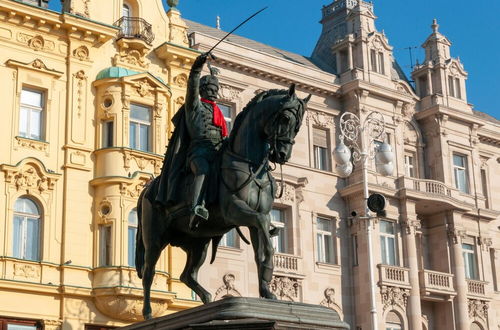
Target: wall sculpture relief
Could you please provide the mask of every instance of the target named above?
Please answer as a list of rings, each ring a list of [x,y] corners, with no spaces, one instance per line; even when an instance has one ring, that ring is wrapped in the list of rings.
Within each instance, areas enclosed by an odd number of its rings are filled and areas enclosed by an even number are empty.
[[[381,289],[381,293],[383,308],[384,311],[389,308],[393,308],[397,306],[405,310],[407,306],[407,303],[409,295],[409,290],[397,287],[384,287]]]
[[[214,300],[218,300],[229,297],[240,297],[242,296],[240,292],[236,289],[235,284],[235,279],[236,279],[235,275],[231,273],[228,273],[224,275],[222,279],[224,284],[216,290]]]
[[[291,301],[301,301],[300,293],[301,285],[298,279],[282,276],[274,276],[269,285],[272,292],[276,295],[278,299],[282,300]]]

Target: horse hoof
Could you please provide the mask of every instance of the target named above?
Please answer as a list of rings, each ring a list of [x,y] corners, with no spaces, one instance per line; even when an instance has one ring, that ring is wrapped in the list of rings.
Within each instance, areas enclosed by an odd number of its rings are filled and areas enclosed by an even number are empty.
[[[152,313],[149,313],[144,315],[144,320],[150,320],[154,317],[152,317]]]

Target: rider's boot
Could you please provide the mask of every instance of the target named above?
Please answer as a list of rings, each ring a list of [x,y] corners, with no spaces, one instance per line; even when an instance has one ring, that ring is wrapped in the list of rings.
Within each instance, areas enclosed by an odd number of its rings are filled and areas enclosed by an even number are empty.
[[[189,227],[191,230],[195,230],[199,226],[200,221],[204,221],[208,220],[209,214],[208,210],[204,207],[203,194],[202,190],[204,183],[205,179],[205,175],[202,174],[195,177],[193,185],[193,192],[192,207],[190,216]]]

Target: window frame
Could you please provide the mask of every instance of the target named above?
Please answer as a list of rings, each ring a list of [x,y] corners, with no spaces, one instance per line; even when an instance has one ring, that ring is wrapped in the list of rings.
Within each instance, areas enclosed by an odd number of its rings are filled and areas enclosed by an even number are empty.
[[[464,154],[456,152],[452,152],[452,164],[455,188],[459,190],[461,193],[470,194],[470,188],[468,168],[469,168],[468,163],[468,156]],[[463,191],[462,188],[459,182],[459,178],[457,174],[459,172],[464,174],[464,182]],[[463,161],[464,166],[456,165],[455,162],[455,157],[460,157]]]
[[[337,265],[338,263],[336,252],[336,234],[335,236],[336,225],[335,220],[331,218],[325,216],[317,215],[315,218],[315,228],[316,236],[315,234],[316,244],[316,258],[317,262],[327,264]],[[328,221],[331,230],[324,230],[319,228],[319,220]],[[330,236],[330,246],[328,247],[330,258],[330,260],[327,260],[327,248],[325,245],[325,237]]]
[[[405,175],[412,178],[417,178],[417,174],[416,157],[415,153],[406,151],[404,155],[404,159]],[[408,162],[411,158],[412,162],[413,163]]]
[[[136,103],[131,103],[130,107],[129,124],[129,146],[131,149],[146,152],[153,152],[153,133],[152,108],[147,105]],[[135,106],[148,110],[149,121],[147,121],[135,118],[132,117],[132,111]],[[147,127],[147,145],[146,150],[142,149],[141,130],[143,126]],[[133,138],[132,131],[132,126],[136,124],[135,133],[135,139],[133,144],[131,139]]]
[[[112,265],[112,235],[113,237],[112,230],[112,225],[99,225],[98,228],[98,267],[107,267]]]
[[[102,128],[101,147],[104,148],[108,148],[113,147],[115,146],[114,137],[115,136],[114,131],[114,120],[104,120],[106,121],[102,121]]]
[[[233,228],[222,236],[220,243],[219,241],[219,246],[230,248],[239,249],[240,247],[238,236],[237,232],[235,228]]]
[[[398,240],[396,223],[392,221],[386,220],[380,220],[379,223],[380,252],[381,258],[381,264],[385,265],[394,266],[399,266],[399,261]],[[393,230],[393,233],[382,232],[382,223],[390,224]],[[394,263],[391,263],[390,256],[391,258],[390,251],[391,246],[390,239],[394,239],[393,240],[392,248],[394,252]]]
[[[479,280],[478,258],[475,244],[467,243],[462,243],[462,253],[464,265],[464,270],[466,279],[475,280]],[[470,249],[466,249],[465,246],[470,246]],[[470,256],[472,260],[468,258]]]
[[[136,241],[136,237],[138,229],[138,219],[137,208],[133,208],[128,214],[127,223],[127,265],[131,267],[135,267],[135,259]],[[135,223],[131,223],[131,217],[135,212]],[[130,236],[131,232],[133,232],[133,237]],[[132,255],[131,251],[133,251]],[[133,247],[133,249],[130,248]],[[131,240],[132,237],[132,241]]]
[[[42,230],[43,212],[39,202],[28,196],[19,196],[14,202],[12,221],[13,228],[12,235],[12,256],[19,259],[34,261],[42,261],[42,250],[43,246],[42,241]],[[28,224],[29,220],[34,220],[37,226],[36,231],[37,236],[36,239],[36,250],[31,251],[31,253],[36,252],[36,256],[30,259],[27,255],[27,247],[29,239]],[[19,200],[27,200],[32,203],[33,203],[36,208],[37,214],[34,214],[16,210],[16,205]],[[21,227],[20,240],[18,243],[15,233],[16,224],[16,219],[21,218]],[[16,247],[18,244],[19,255],[15,255]]]
[[[313,149],[313,159],[314,163],[313,164],[314,168],[323,171],[331,171],[331,166],[330,137],[330,129],[324,128],[312,127],[313,137],[312,141]],[[316,144],[314,137],[316,131],[322,131],[325,136],[325,144],[323,145]]]
[[[12,318],[0,317],[0,330],[4,329],[7,330],[9,325],[31,326],[38,330],[42,330],[43,326],[40,320],[36,320],[20,319]]]
[[[289,254],[290,246],[291,245],[288,238],[289,230],[289,223],[287,215],[287,209],[283,207],[273,206],[269,214],[271,218],[271,224],[280,230],[277,236],[271,237],[271,239],[275,253],[285,254]],[[282,219],[282,221],[273,220],[272,211],[278,211],[280,215],[280,219]],[[284,244],[279,244],[281,240]],[[285,251],[281,251],[282,248]]]
[[[228,129],[228,133],[230,133],[234,123],[234,105],[231,104],[226,102],[217,102],[217,104],[219,107],[222,113]],[[229,111],[229,117],[227,117],[224,113],[224,109],[222,108],[227,108]]]
[[[45,116],[46,102],[47,96],[44,90],[26,86],[22,86],[21,90],[21,94],[19,98],[19,118],[18,133],[20,137],[33,140],[45,142]],[[40,94],[40,106],[36,106],[22,103],[23,93],[24,91]],[[39,136],[38,138],[32,134],[31,115],[33,111],[39,112],[39,123],[38,128],[39,132]],[[23,115],[21,114],[25,111],[27,111],[27,127],[26,132],[22,132],[21,127]]]

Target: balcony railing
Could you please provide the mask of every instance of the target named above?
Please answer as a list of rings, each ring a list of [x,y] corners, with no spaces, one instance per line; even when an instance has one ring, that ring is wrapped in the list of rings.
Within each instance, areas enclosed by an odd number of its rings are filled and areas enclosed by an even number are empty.
[[[468,294],[476,296],[485,296],[486,292],[486,289],[485,289],[487,282],[477,280],[467,279]]]
[[[151,44],[155,37],[155,36],[152,30],[152,25],[143,19],[138,17],[126,17],[124,16],[114,23],[114,25],[120,28],[120,31],[118,32],[117,39],[123,38],[127,38],[131,39],[134,38],[139,39],[144,41],[148,44]]]
[[[436,300],[442,299],[447,300],[451,297],[457,295],[453,286],[453,279],[454,275],[452,274],[440,272],[429,270],[420,270],[420,283],[422,295],[432,298]]]
[[[380,264],[378,265],[380,272],[380,285],[393,285],[403,287],[410,287],[409,278],[409,269],[404,267],[395,266]]]
[[[299,262],[300,258],[296,256],[292,255],[282,254],[275,254],[274,257],[274,262],[275,270],[277,271],[288,272],[292,272],[297,273],[299,270]]]
[[[414,182],[414,189],[421,192],[442,195],[446,196],[451,197],[451,189],[441,182],[432,180],[414,179],[413,184]]]

